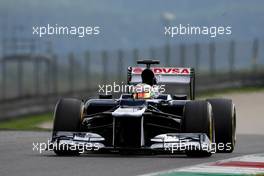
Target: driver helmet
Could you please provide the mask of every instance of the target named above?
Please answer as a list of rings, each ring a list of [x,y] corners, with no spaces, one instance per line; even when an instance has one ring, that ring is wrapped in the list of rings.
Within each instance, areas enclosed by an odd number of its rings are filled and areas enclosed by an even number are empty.
[[[134,86],[133,91],[133,98],[136,99],[150,99],[154,98],[156,94],[154,89],[153,88],[153,87],[148,84],[143,83],[139,83],[141,84],[136,84],[138,85]]]

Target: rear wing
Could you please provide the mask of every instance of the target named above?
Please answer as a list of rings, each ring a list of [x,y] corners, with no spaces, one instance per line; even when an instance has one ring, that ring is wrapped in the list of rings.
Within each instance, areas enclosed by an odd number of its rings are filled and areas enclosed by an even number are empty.
[[[155,76],[158,85],[159,84],[189,84],[190,88],[190,93],[191,99],[194,99],[195,93],[194,94],[195,84],[195,73],[193,68],[173,67],[151,67],[150,69],[152,70]],[[127,80],[129,85],[137,84],[142,82],[141,75],[142,71],[146,68],[144,67],[128,67],[128,69]]]

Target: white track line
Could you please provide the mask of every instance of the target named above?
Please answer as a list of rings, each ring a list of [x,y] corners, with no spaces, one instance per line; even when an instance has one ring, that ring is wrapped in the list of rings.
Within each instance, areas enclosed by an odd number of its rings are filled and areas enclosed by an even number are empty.
[[[245,174],[255,174],[264,173],[264,168],[241,167],[221,166],[217,166],[212,164],[221,163],[223,163],[231,161],[235,161],[252,162],[264,162],[264,154],[253,154],[251,155],[245,155],[243,156],[226,159],[213,162],[205,163],[191,166],[174,169],[156,172],[144,174],[139,176],[151,176],[163,174],[168,174],[174,172],[189,172],[208,173],[216,173]]]

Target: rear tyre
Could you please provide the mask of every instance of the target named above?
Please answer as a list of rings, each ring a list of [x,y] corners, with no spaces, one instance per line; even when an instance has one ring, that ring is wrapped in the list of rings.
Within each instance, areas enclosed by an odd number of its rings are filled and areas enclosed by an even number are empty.
[[[212,116],[212,110],[211,106],[208,102],[204,101],[191,101],[186,103],[184,111],[184,115],[183,130],[186,133],[204,133],[207,135],[211,142],[214,142],[214,122]],[[198,150],[189,150],[191,151],[186,151],[187,156],[196,157],[202,157],[211,156],[211,152],[204,151]]]
[[[53,131],[53,136],[56,135],[56,132],[63,131],[76,132],[80,131],[81,117],[82,117],[83,109],[83,102],[77,99],[70,99],[66,98],[68,99],[60,99],[57,104],[55,108],[54,116]],[[72,150],[68,148],[70,147],[64,146],[59,146],[53,151],[58,155],[78,155],[80,151],[76,150]]]
[[[231,100],[227,99],[208,99],[207,101],[212,105],[214,121],[215,121],[215,141],[217,146],[216,148],[218,153],[229,153],[233,152],[235,146],[236,138],[236,110],[234,105]]]

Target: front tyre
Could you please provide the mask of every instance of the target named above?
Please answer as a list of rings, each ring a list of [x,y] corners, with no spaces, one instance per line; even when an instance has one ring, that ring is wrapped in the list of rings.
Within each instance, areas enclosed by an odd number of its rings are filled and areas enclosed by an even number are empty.
[[[236,111],[235,106],[232,102],[232,100],[226,99],[208,99],[207,101],[212,105],[213,111],[213,115],[215,123],[215,140],[216,144],[217,152],[222,153],[232,153],[234,149],[236,140]]]
[[[68,98],[66,99],[60,99],[57,103],[55,109],[54,115],[53,130],[53,136],[57,134],[56,133],[61,131],[76,132],[80,131],[81,120],[83,111],[83,106],[84,108],[83,102],[77,99],[72,99]],[[58,155],[78,155],[80,151],[76,150],[72,150],[68,148],[70,147],[64,146],[59,146],[53,151]]]
[[[207,135],[211,142],[214,142],[214,123],[212,115],[212,108],[210,104],[208,102],[204,101],[191,101],[187,102],[184,109],[184,113],[183,130],[186,133],[204,133]],[[212,152],[201,151],[196,150],[198,151],[193,150],[195,151],[186,151],[187,156],[195,156],[193,157],[200,156],[198,157],[205,156],[210,156]]]

